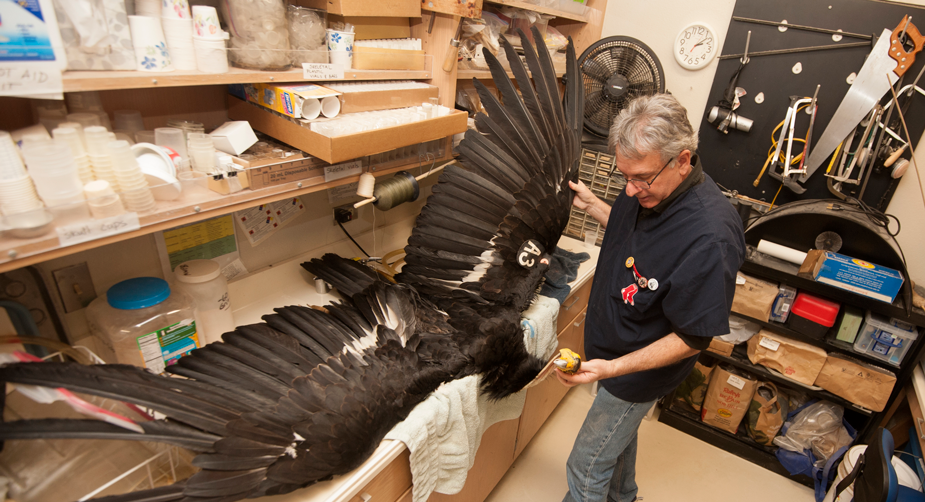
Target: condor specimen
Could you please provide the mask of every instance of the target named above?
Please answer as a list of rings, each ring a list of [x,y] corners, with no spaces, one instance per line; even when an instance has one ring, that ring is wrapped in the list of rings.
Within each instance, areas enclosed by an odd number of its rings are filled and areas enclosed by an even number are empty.
[[[386,433],[442,383],[471,374],[482,374],[482,391],[497,399],[518,391],[533,379],[545,362],[529,355],[523,346],[519,315],[531,302],[547,268],[546,253],[554,250],[568,217],[573,195],[566,182],[577,177],[583,97],[574,49],[568,46],[566,90],[563,100],[543,37],[533,30],[537,50],[525,45],[526,68],[506,39],[503,44],[518,85],[514,85],[497,59],[486,53],[500,101],[477,80],[475,84],[485,109],[459,146],[460,162],[442,173],[416,223],[406,249],[406,264],[393,285],[358,263],[329,255],[302,265],[335,286],[345,299],[320,310],[301,307],[280,307],[261,324],[239,327],[220,341],[196,350],[168,369],[172,377],[157,376],[132,366],[64,363],[19,363],[0,367],[0,381],[61,388],[133,403],[161,413],[166,418],[137,423],[135,431],[95,420],[48,419],[7,422],[0,427],[0,440],[46,438],[121,439],[155,441],[178,445],[198,453],[193,463],[202,470],[185,481],[165,487],[122,495],[109,500],[138,501],[228,502],[256,496],[285,493],[354,469],[370,456]]]

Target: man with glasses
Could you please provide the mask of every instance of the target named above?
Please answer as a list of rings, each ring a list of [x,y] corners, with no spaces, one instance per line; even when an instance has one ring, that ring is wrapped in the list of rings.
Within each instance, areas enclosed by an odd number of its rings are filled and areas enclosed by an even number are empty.
[[[745,257],[744,231],[738,215],[709,176],[704,173],[696,153],[699,138],[689,122],[685,108],[670,94],[639,97],[618,114],[610,130],[609,145],[615,156],[615,169],[628,183],[611,208],[581,183],[570,185],[576,193],[573,203],[606,227],[587,311],[585,346],[587,358],[574,376],[557,372],[558,379],[567,386],[600,381],[599,391],[577,438],[567,464],[569,491],[562,502],[631,502],[636,498],[635,467],[638,427],[656,400],[672,391],[689,374],[700,351],[708,346],[711,338],[729,333],[728,319],[735,290],[735,276]]]

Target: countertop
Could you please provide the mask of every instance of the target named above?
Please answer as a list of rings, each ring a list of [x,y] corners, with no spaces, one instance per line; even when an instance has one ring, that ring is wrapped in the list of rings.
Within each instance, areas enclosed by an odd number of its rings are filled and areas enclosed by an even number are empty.
[[[240,325],[260,322],[263,315],[273,313],[273,308],[288,305],[324,305],[340,297],[336,293],[324,294],[317,293],[311,282],[313,276],[300,267],[300,263],[321,255],[317,250],[309,254],[301,256],[229,284],[229,292],[233,302],[235,324]],[[369,459],[352,472],[285,495],[260,498],[263,502],[345,502],[359,494],[360,490],[406,449],[405,444],[399,441],[384,440]],[[583,285],[593,277],[599,255],[600,248],[563,235],[558,247],[574,252],[586,252],[591,255],[590,259],[580,265],[577,278],[570,284],[573,292]],[[354,252],[346,243],[324,250],[350,257]]]

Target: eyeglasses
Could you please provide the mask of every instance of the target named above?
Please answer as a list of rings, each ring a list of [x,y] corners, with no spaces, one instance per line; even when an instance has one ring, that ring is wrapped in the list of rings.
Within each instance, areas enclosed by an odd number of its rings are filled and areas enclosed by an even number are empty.
[[[634,179],[627,179],[626,182],[631,183],[639,190],[647,190],[651,188],[657,178],[665,168],[667,168],[670,163],[674,161],[675,157],[672,157],[659,171],[652,179],[651,181],[638,180]],[[613,177],[614,173],[618,171],[615,164],[610,173],[610,177]],[[620,174],[622,175],[622,171]]]

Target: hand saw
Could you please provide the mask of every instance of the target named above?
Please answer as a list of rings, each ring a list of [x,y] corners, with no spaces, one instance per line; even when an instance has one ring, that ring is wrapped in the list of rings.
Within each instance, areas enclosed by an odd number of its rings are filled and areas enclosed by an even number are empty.
[[[907,15],[893,31],[884,30],[847,93],[806,162],[806,172],[799,177],[799,182],[804,182],[823,164],[838,145],[870,111],[890,88],[914,63],[915,55],[922,50],[925,39]],[[900,39],[904,31],[914,45],[912,51],[906,51]]]

